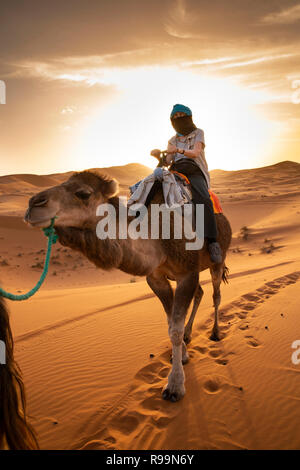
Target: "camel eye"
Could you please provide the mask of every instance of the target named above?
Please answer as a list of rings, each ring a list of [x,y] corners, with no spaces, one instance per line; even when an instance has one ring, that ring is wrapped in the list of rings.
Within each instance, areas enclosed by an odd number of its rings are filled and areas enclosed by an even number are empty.
[[[88,200],[91,195],[91,194],[92,193],[87,190],[81,189],[75,192],[76,197],[77,197],[82,200]]]

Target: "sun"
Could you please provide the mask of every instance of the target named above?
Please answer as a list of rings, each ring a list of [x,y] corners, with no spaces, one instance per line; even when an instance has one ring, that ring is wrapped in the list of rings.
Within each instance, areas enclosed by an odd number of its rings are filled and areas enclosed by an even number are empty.
[[[177,67],[158,67],[143,67],[124,69],[107,69],[94,81],[114,87],[113,98],[104,105],[97,103],[87,119],[81,123],[77,140],[76,153],[79,165],[86,167],[95,167],[121,165],[132,162],[138,162],[151,167],[155,167],[155,160],[149,155],[152,148],[166,149],[168,141],[174,133],[169,117],[172,106],[176,103],[183,103],[192,109],[195,124],[204,130],[206,142],[206,156],[210,169],[219,168],[230,170],[260,166],[260,162],[272,153],[275,143],[275,138],[278,133],[278,123],[268,120],[257,111],[257,104],[267,101],[269,97],[257,89],[249,89],[228,78],[213,77]]]

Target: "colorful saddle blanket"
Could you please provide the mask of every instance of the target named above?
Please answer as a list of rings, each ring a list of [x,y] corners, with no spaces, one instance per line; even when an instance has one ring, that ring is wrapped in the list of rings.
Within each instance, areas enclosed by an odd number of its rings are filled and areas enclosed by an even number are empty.
[[[211,199],[213,206],[215,215],[216,214],[223,213],[223,211],[218,197],[213,191],[209,190],[208,190],[210,195],[210,199]]]
[[[152,200],[154,195],[162,182],[164,196],[167,207],[171,207],[173,203],[181,205],[192,202],[192,196],[190,182],[187,176],[179,172],[160,168],[156,168],[153,173],[129,188],[130,190],[131,196],[128,201],[128,205],[135,203],[145,204],[147,208]],[[216,194],[212,191],[208,189],[215,214],[222,213],[222,210],[220,202]]]

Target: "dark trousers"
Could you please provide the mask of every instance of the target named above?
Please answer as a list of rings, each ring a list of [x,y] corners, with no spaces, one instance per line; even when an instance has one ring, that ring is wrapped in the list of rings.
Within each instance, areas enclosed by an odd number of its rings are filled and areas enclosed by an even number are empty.
[[[205,238],[217,239],[217,231],[216,220],[215,216],[212,202],[208,191],[207,184],[205,178],[202,174],[189,175],[188,178],[191,184],[192,197],[194,204],[204,204],[204,234]]]
[[[194,204],[204,204],[204,237],[210,239],[217,239],[217,231],[216,220],[215,216],[212,202],[209,194],[206,180],[202,172],[196,163],[187,160],[182,163],[182,161],[175,163],[171,166],[171,169],[185,174],[188,178],[191,184],[192,198]]]

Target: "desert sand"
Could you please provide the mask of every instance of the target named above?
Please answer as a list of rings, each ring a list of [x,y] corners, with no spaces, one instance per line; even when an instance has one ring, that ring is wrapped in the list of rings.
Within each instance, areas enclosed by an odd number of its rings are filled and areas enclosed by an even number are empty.
[[[27,393],[28,409],[42,449],[300,449],[300,365],[292,362],[292,343],[300,338],[299,298],[300,286],[300,164],[286,161],[264,168],[236,171],[212,170],[212,188],[219,196],[223,209],[233,228],[233,239],[226,263],[230,270],[229,285],[222,285],[221,320],[222,341],[216,343],[209,340],[213,317],[212,290],[208,271],[200,274],[204,296],[196,318],[192,341],[188,347],[191,361],[185,366],[187,393],[181,402],[173,403],[162,400],[161,391],[170,368],[171,345],[168,338],[166,318],[160,303],[142,278],[136,278],[118,271],[104,272],[97,269],[77,253],[55,244],[49,275],[38,294],[26,302],[9,302],[17,359],[22,370]],[[27,228],[22,219],[30,196],[45,188],[62,182],[69,174],[43,175],[13,175],[0,177],[0,277],[3,288],[17,293],[26,292],[39,280],[47,241],[40,230]],[[103,170],[120,181],[122,194],[126,194],[128,186],[150,173],[151,169],[137,164]]]

